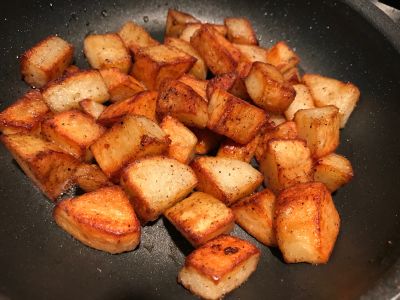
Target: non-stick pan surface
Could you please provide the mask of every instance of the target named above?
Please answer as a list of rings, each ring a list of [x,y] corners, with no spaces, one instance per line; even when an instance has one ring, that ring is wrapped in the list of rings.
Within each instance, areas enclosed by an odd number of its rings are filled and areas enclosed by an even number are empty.
[[[171,7],[187,11],[205,21],[220,22],[227,16],[244,16],[250,19],[256,29],[262,45],[267,47],[280,40],[285,40],[296,49],[302,60],[301,65],[304,71],[319,73],[358,84],[362,97],[347,126],[341,133],[341,144],[338,152],[345,155],[354,163],[355,179],[333,196],[342,219],[341,232],[329,264],[320,266],[313,266],[306,264],[286,265],[282,261],[279,251],[262,246],[237,227],[233,233],[256,243],[262,250],[262,257],[257,270],[246,284],[229,295],[227,299],[353,299],[367,293],[371,297],[392,297],[398,289],[395,263],[400,253],[400,139],[399,135],[400,109],[400,32],[383,14],[373,8],[368,1],[325,2],[319,1],[157,1],[153,0],[137,1],[21,1],[13,0],[0,3],[0,94],[2,110],[29,88],[20,80],[18,57],[24,51],[49,34],[57,34],[76,45],[75,59],[78,66],[87,66],[82,51],[82,41],[88,33],[114,31],[127,20],[133,20],[146,27],[157,38],[162,38],[167,9]],[[110,255],[84,246],[56,226],[51,215],[53,206],[26,177],[5,149],[0,147],[0,298],[27,299],[191,299],[191,295],[176,283],[176,276],[191,248],[165,219],[144,228],[140,247],[135,251],[119,255]]]

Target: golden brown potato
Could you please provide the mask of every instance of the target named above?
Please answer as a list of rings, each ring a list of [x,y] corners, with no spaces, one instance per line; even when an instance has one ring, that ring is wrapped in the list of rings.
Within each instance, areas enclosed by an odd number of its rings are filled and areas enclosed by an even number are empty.
[[[76,110],[70,110],[54,115],[53,117],[46,120],[42,123],[42,134],[46,139],[55,143],[67,153],[82,161],[90,161],[93,156],[88,147],[95,142],[105,131],[103,127],[96,123],[96,121],[88,115]]]
[[[302,81],[299,70],[297,67],[292,67],[282,74],[283,76],[285,81],[292,85],[297,85],[301,83]]]
[[[87,192],[91,192],[103,187],[111,186],[112,184],[98,166],[94,164],[90,164],[82,163],[77,168],[74,175],[75,181],[81,189]]]
[[[313,164],[310,151],[306,146],[305,141],[298,139],[282,140],[284,139],[272,139],[267,144],[267,148],[260,162],[260,170],[265,178],[265,185],[276,193],[295,184],[300,183],[308,182],[313,180]]]
[[[193,23],[191,24],[187,24],[180,35],[179,38],[188,42],[190,42],[191,39],[194,34],[201,28],[202,24],[200,23]],[[206,23],[206,25],[210,26],[221,35],[225,37],[227,33],[227,29],[226,26],[219,24],[212,24]]]
[[[222,299],[224,295],[230,292],[245,282],[255,270],[259,261],[260,251],[253,245],[248,242],[232,236],[223,235],[210,241],[194,251],[186,258],[185,264],[179,273],[178,280],[184,287],[188,289],[194,294],[204,299],[214,299],[212,300]]]
[[[167,151],[170,140],[157,124],[143,116],[127,115],[121,122],[117,123],[98,139],[90,148],[97,162],[104,173],[114,182],[118,182],[122,169],[132,161],[141,157],[152,155],[157,155],[162,154]]]
[[[255,169],[249,164],[239,160],[217,157],[198,157],[192,162],[191,166],[197,176],[199,182],[197,188],[197,190],[210,194],[222,201],[227,205],[231,205],[241,198],[249,195],[260,185],[263,179],[262,174]]]
[[[73,184],[73,179],[75,170],[80,163],[72,156],[65,153],[56,145],[46,141],[36,136],[25,134],[13,134],[11,135],[2,135],[0,138],[24,172],[40,189],[47,197],[54,201],[64,192],[68,190]]]
[[[250,64],[257,61],[265,63],[268,63],[267,58],[267,50],[261,47],[254,45],[248,45],[234,44],[234,46],[240,51],[241,57],[240,55],[240,60],[244,62],[250,63]]]
[[[245,198],[236,203],[231,207],[235,215],[236,221],[245,231],[267,246],[277,246],[275,234],[274,216],[276,196],[269,190],[265,189],[262,191]]]
[[[247,91],[251,99],[259,106],[273,113],[283,113],[289,106],[295,98],[296,93],[292,86],[286,82],[284,80],[282,75],[274,66],[260,62],[255,62],[245,80]]]
[[[298,110],[302,109],[306,109],[313,108],[315,107],[314,102],[314,101],[309,90],[306,85],[300,84],[296,84],[292,86],[296,92],[296,95],[293,101],[289,106],[284,113],[287,120],[293,120],[295,114]]]
[[[97,120],[106,107],[102,104],[89,99],[85,99],[79,102],[79,104],[81,110],[90,116]]]
[[[224,23],[227,28],[227,37],[230,42],[238,44],[255,45],[259,44],[254,30],[250,22],[247,18],[225,18]]]
[[[334,153],[332,153],[317,160],[314,166],[314,180],[320,182],[324,183],[330,192],[334,192],[342,186],[348,183],[353,177],[353,169],[351,163],[348,159],[341,155]]]
[[[187,164],[194,158],[195,150],[197,142],[197,137],[184,125],[176,119],[170,116],[165,116],[160,125],[161,129],[166,133],[171,141],[168,150],[168,156],[177,160],[182,163]]]
[[[216,89],[211,96],[208,108],[209,119],[207,125],[209,129],[217,133],[225,136],[240,144],[247,144],[255,137],[267,121],[267,114],[261,109],[252,105],[245,101],[232,95],[225,91],[220,89]]]
[[[132,202],[139,217],[143,224],[149,221],[154,221],[167,209],[186,197],[197,185],[197,179],[190,167],[175,160],[165,157],[156,156],[137,160],[130,164],[123,172],[121,178],[121,184],[130,197]]]
[[[144,83],[149,90],[157,90],[162,82],[169,79],[177,79],[190,70],[196,62],[196,58],[174,47],[163,45],[142,48],[135,57],[135,62],[132,69],[132,75]]]
[[[71,64],[73,58],[74,46],[57,36],[50,36],[41,41],[23,54],[21,58],[21,72],[24,80],[30,85],[38,88],[42,87],[52,80],[57,78],[62,75],[65,69]]]
[[[261,137],[259,134],[248,143],[244,145],[235,142],[229,139],[225,139],[221,144],[216,157],[222,157],[234,159],[243,161],[249,163],[254,155]]]
[[[157,111],[161,116],[170,115],[176,118],[187,126],[192,126],[200,128],[206,127],[208,119],[208,105],[204,98],[198,94],[189,86],[178,80],[170,80],[164,82],[160,87],[158,100],[157,103]]]
[[[42,94],[37,90],[31,90],[0,113],[0,130],[3,134],[26,133],[36,134],[40,132],[40,125],[42,120],[47,116],[50,111],[43,99]]]
[[[206,92],[208,100],[209,98],[210,100],[213,93],[216,89],[221,89],[226,91],[232,93],[232,89],[234,85],[236,80],[239,78],[237,73],[235,72],[229,72],[231,73],[227,73],[215,76],[208,81]]]
[[[213,74],[217,75],[235,71],[240,58],[240,52],[227,40],[221,35],[211,26],[205,24],[193,35],[190,41],[191,45],[197,50]]]
[[[284,42],[280,41],[268,50],[267,57],[268,63],[274,65],[280,72],[285,73],[290,69],[297,66],[300,60],[296,53]]]
[[[109,127],[116,123],[121,121],[126,115],[139,115],[144,116],[153,121],[156,122],[156,109],[158,93],[155,91],[144,91],[136,94],[132,97],[112,104],[107,107],[103,112],[98,119],[98,122],[103,125]]]
[[[346,83],[330,78],[312,74],[305,74],[303,77],[304,84],[309,88],[315,104],[317,107],[321,107],[329,105],[334,105],[339,109],[340,123],[340,127],[344,128],[347,121],[355,107],[360,97],[360,91],[355,85],[350,82]]]
[[[168,37],[179,37],[182,32],[185,28],[187,24],[191,24],[200,23],[200,21],[192,16],[192,15],[176,10],[172,9],[168,9],[168,11],[166,23],[166,29],[165,36]]]
[[[115,186],[102,188],[93,192],[87,193],[81,196],[64,200],[57,204],[53,212],[53,216],[56,222],[59,226],[78,240],[88,246],[96,249],[114,254],[130,251],[136,248],[140,241],[141,230],[139,222],[126,194],[122,191],[120,187]]]
[[[119,30],[118,34],[127,48],[136,55],[140,48],[149,47],[159,45],[159,42],[152,38],[148,32],[144,28],[137,24],[131,21],[127,21]]]
[[[325,107],[305,109],[302,109],[296,112],[294,119],[297,127],[299,137],[307,141],[307,146],[311,151],[312,156],[315,158],[319,158],[335,151],[339,144],[340,140],[339,136],[340,134],[340,129],[339,110],[334,106],[325,106]]]
[[[287,120],[284,115],[278,114],[269,114],[269,122],[275,126],[277,126],[281,124],[286,122]]]
[[[110,96],[110,100],[113,102],[117,102],[131,97],[140,92],[146,90],[145,86],[140,82],[133,77],[128,75],[121,72],[115,68],[109,68],[111,69],[100,70],[100,74],[101,74],[106,85]]]
[[[291,263],[306,262],[314,264],[318,264],[327,263],[334,246],[339,231],[340,223],[339,215],[335,207],[330,193],[323,183],[311,182],[310,183],[298,184],[283,191],[279,196],[276,203],[275,216],[276,235],[279,248],[282,252],[284,259],[287,263]]]
[[[192,132],[196,135],[198,141],[195,148],[195,153],[198,154],[206,154],[213,150],[217,148],[219,144],[223,137],[213,132],[206,128],[205,129],[191,128]]]
[[[212,196],[201,192],[195,192],[185,199],[168,209],[164,214],[166,217],[176,228],[194,247],[198,247],[212,239],[222,234],[228,234],[233,228],[235,219],[232,210],[220,201]]]
[[[208,103],[208,99],[206,91],[208,83],[208,81],[198,79],[191,75],[185,74],[178,79],[178,80],[183,83],[189,86]]]
[[[86,99],[90,99],[95,102],[102,103],[106,102],[110,97],[106,86],[101,75],[97,70],[90,70],[84,71],[77,72],[50,83],[44,88],[42,94],[45,101],[49,107],[54,112],[60,112],[72,109],[79,109],[79,102]]]

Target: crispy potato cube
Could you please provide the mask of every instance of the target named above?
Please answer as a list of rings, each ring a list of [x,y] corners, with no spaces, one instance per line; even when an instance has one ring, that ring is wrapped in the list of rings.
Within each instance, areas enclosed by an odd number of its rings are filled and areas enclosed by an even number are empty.
[[[258,144],[260,140],[260,135],[256,135],[250,142],[244,145],[235,142],[229,139],[225,139],[221,144],[216,157],[222,157],[234,159],[243,161],[249,163],[253,157],[257,148]]]
[[[254,102],[259,106],[273,113],[282,113],[287,109],[294,99],[296,94],[295,90],[291,85],[284,81],[283,77],[279,71],[274,66],[260,62],[255,62],[245,80],[245,84],[249,95]]]
[[[200,21],[192,16],[192,15],[177,10],[169,9],[167,15],[165,36],[168,37],[179,37],[185,28],[187,24],[191,24],[200,23]]]
[[[62,75],[65,69],[71,64],[73,57],[74,47],[64,40],[56,36],[49,36],[24,53],[21,58],[21,72],[24,80],[31,86],[40,88],[47,84],[50,81]]]
[[[201,192],[196,192],[167,210],[164,214],[166,217],[177,229],[194,247],[198,247],[212,239],[222,234],[228,234],[233,228],[235,219],[232,210],[220,201],[212,196]]]
[[[53,117],[46,120],[42,123],[42,135],[47,139],[55,143],[68,154],[70,154],[81,161],[90,161],[93,156],[88,147],[92,144],[104,133],[105,129],[101,126],[92,118],[86,114],[76,110],[70,110],[54,115]]]
[[[296,95],[293,101],[289,106],[284,113],[287,120],[293,120],[295,113],[301,109],[304,109],[315,108],[314,101],[309,90],[305,85],[301,84],[297,84],[292,86],[296,92]]]
[[[197,190],[210,194],[222,201],[229,206],[239,199],[249,195],[251,193],[261,184],[263,177],[261,173],[255,169],[249,164],[238,160],[219,157],[198,157],[192,162],[191,166],[196,174],[199,182],[197,188]]]
[[[44,101],[40,92],[36,90],[31,90],[0,113],[0,129],[3,134],[26,133],[32,133],[32,134],[40,132],[41,122],[48,114],[50,110]]]
[[[250,63],[250,64],[257,61],[265,63],[268,63],[267,58],[267,50],[258,46],[254,45],[248,45],[234,44],[235,47],[239,50],[241,55],[240,60],[244,62]]]
[[[83,163],[78,166],[74,175],[75,181],[81,189],[82,189],[86,192],[91,192],[103,187],[111,186],[112,184],[98,166],[94,164],[89,164]]]
[[[104,173],[114,182],[118,182],[122,169],[132,161],[141,157],[162,154],[167,151],[170,140],[157,124],[143,116],[127,115],[121,122],[117,123],[98,139],[90,148],[97,162]]]
[[[197,184],[196,176],[190,167],[170,158],[157,156],[137,160],[129,165],[123,172],[121,179],[121,184],[130,196],[134,204],[135,209],[139,217],[143,223],[156,220],[167,209],[179,201],[183,199],[194,189]]]
[[[165,116],[160,125],[161,129],[166,133],[171,141],[168,150],[168,156],[177,160],[182,163],[187,164],[193,159],[197,142],[197,137],[184,125],[176,119],[170,116]]]
[[[213,74],[217,75],[235,71],[240,58],[240,52],[227,40],[221,35],[210,25],[202,25],[200,29],[193,35],[190,41],[191,45],[197,50]]]
[[[170,115],[176,118],[187,126],[192,126],[202,128],[206,127],[208,119],[208,105],[204,98],[198,94],[189,86],[178,80],[169,80],[171,81],[166,81],[161,85],[157,105],[157,111],[161,116]]]
[[[190,43],[178,38],[174,38],[170,37],[165,39],[164,44],[165,42],[165,45],[174,47],[196,58],[197,60],[189,72],[191,74],[197,78],[201,80],[205,80],[207,75],[207,67],[204,61],[198,52],[192,47]]]
[[[149,90],[157,90],[162,82],[169,79],[177,79],[192,68],[196,61],[196,58],[174,47],[163,45],[142,48],[135,57],[135,62],[132,69],[132,75],[144,83]]]
[[[260,129],[267,121],[267,115],[263,110],[241,99],[236,97],[221,89],[216,89],[211,96],[208,108],[209,119],[208,122],[207,127],[217,133],[226,136],[236,142],[242,144],[247,144],[257,135]]]
[[[344,128],[347,121],[350,115],[354,109],[360,97],[360,91],[355,85],[350,82],[346,83],[330,78],[312,74],[305,74],[303,77],[304,84],[309,88],[315,104],[317,107],[321,107],[329,105],[335,105],[339,109],[340,121],[340,127]]]
[[[179,273],[178,280],[184,287],[188,289],[194,294],[204,299],[211,299],[215,300],[220,299],[226,294],[243,284],[256,269],[260,255],[260,251],[252,244],[236,237],[223,235],[210,241],[194,251],[186,258],[185,265]]]
[[[56,206],[53,212],[53,216],[56,222],[59,226],[78,240],[88,246],[96,249],[114,254],[130,251],[136,248],[140,241],[141,230],[139,222],[127,196],[120,187],[115,186],[111,187],[107,187],[73,198],[62,201]]]
[[[314,264],[318,264],[327,263],[333,249],[339,231],[340,223],[340,218],[333,201],[330,193],[323,183],[311,182],[310,183],[298,184],[282,191],[277,200],[275,208],[275,221],[277,242],[285,261],[289,263],[306,262]]]
[[[95,69],[102,69],[115,68],[119,69],[122,73],[128,73],[130,69],[131,65],[131,57],[129,51],[125,46],[118,34],[112,33],[106,34],[92,34],[85,37],[84,42],[84,52],[87,59],[91,67]]]
[[[145,91],[139,93],[135,95],[131,98],[114,103],[108,106],[103,112],[98,119],[99,123],[109,127],[116,123],[121,121],[126,115],[139,115],[144,116],[153,121],[156,122],[156,109],[158,93],[155,91]]]
[[[63,152],[57,145],[46,141],[36,136],[25,134],[14,134],[10,135],[2,135],[0,138],[24,172],[40,189],[47,197],[54,201],[64,192],[68,190],[73,184],[73,177],[79,162],[72,156]]]
[[[152,38],[148,32],[142,27],[134,22],[128,21],[119,30],[118,34],[127,48],[131,50],[131,52],[136,55],[140,48],[149,47],[159,45],[159,42]]]
[[[311,150],[311,153],[314,158],[319,158],[335,151],[339,144],[340,140],[339,136],[340,134],[340,129],[339,110],[334,106],[325,106],[327,107],[304,109],[297,111],[294,118],[297,128],[299,137],[306,140],[308,148]]]
[[[191,75],[185,74],[178,79],[178,80],[183,83],[189,86],[208,103],[208,99],[206,91],[207,89],[208,81],[198,79]]]
[[[202,24],[200,23],[194,23],[190,24],[187,24],[180,35],[179,38],[188,42],[190,42],[193,35],[201,28]],[[207,23],[206,25],[210,26],[221,35],[225,37],[227,33],[227,29],[225,25],[217,24],[209,24]]]
[[[121,72],[115,68],[109,68],[111,69],[100,70],[100,74],[101,74],[109,92],[110,96],[110,100],[113,102],[117,102],[131,97],[140,92],[146,90],[146,87],[140,82],[133,77],[128,75]]]
[[[324,183],[331,193],[335,191],[341,187],[349,182],[353,177],[353,169],[351,163],[348,159],[341,155],[335,153],[331,153],[317,160],[314,167],[314,180],[320,182]]]
[[[79,109],[79,102],[85,99],[90,99],[95,102],[102,103],[106,102],[109,98],[107,88],[100,74],[97,70],[89,70],[74,73],[59,80],[49,83],[42,92],[43,98],[49,107],[54,112],[60,112],[69,110],[74,108]]]
[[[280,41],[268,50],[267,57],[268,63],[276,67],[280,72],[284,73],[290,69],[297,66],[300,60],[296,53],[284,42]]]
[[[231,73],[227,73],[215,76],[208,81],[206,92],[208,100],[209,98],[210,100],[212,95],[216,89],[221,89],[231,93],[231,91],[233,87],[235,82],[238,78],[238,74],[235,72],[229,72]]]
[[[80,68],[78,66],[74,65],[69,65],[64,71],[63,75],[66,76],[67,76],[80,71]]]
[[[227,36],[228,40],[232,42],[232,43],[250,45],[258,45],[258,41],[254,30],[250,22],[247,18],[225,18],[224,23],[227,28]]]
[[[284,78],[284,80],[288,82],[289,84],[296,85],[300,84],[302,81],[299,70],[297,67],[293,67],[291,68],[282,74]]]
[[[205,129],[191,128],[192,132],[196,135],[198,141],[195,148],[195,153],[198,154],[206,154],[215,149],[218,147],[219,143],[222,139],[222,136],[219,135],[213,132],[206,128]]]
[[[79,102],[79,104],[81,110],[90,116],[97,120],[106,107],[102,104],[89,99],[85,99]]]
[[[243,199],[236,203],[231,207],[235,215],[236,221],[245,231],[267,246],[277,246],[276,242],[274,220],[274,214],[276,198],[274,194],[269,189],[264,189],[264,190]]]

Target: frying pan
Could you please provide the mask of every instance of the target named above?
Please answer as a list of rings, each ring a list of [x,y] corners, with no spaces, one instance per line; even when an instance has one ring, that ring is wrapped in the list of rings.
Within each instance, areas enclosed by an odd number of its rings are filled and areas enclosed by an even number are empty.
[[[127,1],[123,0],[107,1],[26,1],[15,0],[0,2],[0,86],[1,110],[22,94],[28,87],[20,80],[18,57],[24,51],[49,34],[58,34],[76,46],[75,56],[76,64],[83,67],[87,66],[82,51],[83,39],[88,33],[114,31],[127,20],[134,20],[145,27],[158,39],[162,38],[167,9],[171,7],[186,11],[205,21],[222,22],[225,16],[245,16],[252,21],[263,46],[267,47],[280,40],[286,40],[300,54],[302,71],[322,74],[357,84],[362,92],[361,100],[341,135],[341,144],[338,151],[352,161],[355,172],[354,181],[334,194],[334,200],[342,219],[341,231],[330,261],[327,265],[313,266],[306,264],[286,265],[277,250],[262,246],[236,226],[233,234],[252,241],[263,251],[257,270],[243,286],[229,295],[227,299],[251,299],[268,298],[295,299],[354,299],[363,295],[366,299],[391,298],[399,292],[400,266],[400,194],[399,181],[400,159],[399,119],[400,111],[400,29],[367,1],[255,1],[181,1],[163,0]],[[118,255],[110,255],[84,246],[57,227],[51,216],[53,206],[21,171],[5,148],[1,146],[0,177],[0,298],[11,299],[192,299],[190,293],[176,283],[176,276],[191,248],[170,224],[162,219],[150,226],[144,227],[140,247],[135,251]]]

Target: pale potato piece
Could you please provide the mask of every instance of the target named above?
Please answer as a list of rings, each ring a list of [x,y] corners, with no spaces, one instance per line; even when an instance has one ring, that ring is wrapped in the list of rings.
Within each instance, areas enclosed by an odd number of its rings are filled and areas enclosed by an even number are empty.
[[[213,150],[217,148],[219,144],[223,137],[213,132],[206,128],[205,129],[191,128],[192,132],[196,135],[198,141],[195,148],[195,153],[198,154],[206,154]]]
[[[314,101],[309,90],[306,85],[300,84],[296,84],[292,86],[296,92],[296,95],[293,101],[289,106],[284,113],[288,121],[289,120],[293,120],[295,114],[298,110],[302,109],[306,109],[313,108],[315,107],[314,102]]]
[[[275,125],[276,126],[280,125],[281,124],[286,122],[287,121],[286,117],[280,114],[269,114],[269,121]]]
[[[172,9],[168,9],[166,24],[166,29],[165,36],[168,37],[179,37],[185,28],[187,24],[193,24],[200,23],[200,21],[191,15],[187,13]]]
[[[78,240],[88,246],[96,249],[114,254],[130,251],[136,248],[140,241],[141,230],[139,222],[127,196],[120,187],[115,186],[102,188],[92,192],[87,193],[81,196],[64,200],[57,204],[53,212],[54,219],[59,226]]]
[[[197,179],[190,167],[175,160],[165,157],[156,156],[137,160],[129,165],[123,172],[121,179],[121,184],[130,197],[132,202],[139,217],[143,224],[149,221],[154,221],[167,209],[186,197],[197,185]]]
[[[250,142],[244,145],[239,144],[229,139],[225,139],[221,144],[216,157],[222,157],[240,160],[249,163],[253,157],[258,146],[261,137],[258,133]]]
[[[57,36],[50,36],[41,41],[23,54],[21,58],[21,72],[24,80],[31,86],[39,88],[44,86],[50,81],[59,77],[63,74],[65,69],[71,64],[73,58],[74,46]]]
[[[226,294],[243,284],[256,269],[260,255],[260,251],[253,245],[248,242],[233,236],[223,235],[210,241],[192,252],[186,259],[185,264],[179,273],[178,280],[184,287],[188,289],[194,294],[204,299],[211,299],[215,300],[220,299]]]
[[[185,41],[190,42],[191,39],[194,34],[201,28],[202,24],[200,23],[193,23],[191,24],[187,24],[180,35],[179,38]],[[227,29],[226,26],[219,24],[212,24],[206,23],[206,25],[210,26],[215,30],[221,35],[225,37],[227,33]]]
[[[288,82],[289,84],[296,85],[300,84],[302,81],[299,70],[297,67],[293,67],[289,69],[282,74],[284,78],[284,80]]]
[[[81,110],[90,116],[97,120],[106,107],[102,104],[89,99],[85,99],[79,102],[79,104]]]
[[[279,196],[276,203],[275,216],[276,235],[279,248],[282,252],[284,259],[287,263],[291,263],[306,262],[314,264],[320,264],[327,263],[333,249],[339,231],[340,223],[340,218],[333,201],[330,193],[323,183],[311,182],[310,183],[298,184],[291,187],[283,191]]]
[[[225,18],[224,23],[227,28],[227,36],[228,40],[232,42],[232,43],[250,45],[257,45],[258,41],[254,30],[250,22],[247,18]]]
[[[75,181],[81,189],[87,192],[91,192],[103,187],[111,186],[112,184],[107,177],[101,170],[97,165],[93,164],[81,163],[77,168],[74,175]]]
[[[280,41],[270,48],[267,54],[268,63],[274,65],[280,72],[285,73],[290,69],[297,66],[300,60],[297,54],[284,42]]]
[[[159,42],[152,38],[148,32],[144,28],[137,24],[131,21],[128,21],[122,26],[118,32],[118,34],[127,48],[136,55],[139,50],[144,47],[149,47],[159,45]]]
[[[196,192],[167,210],[164,214],[166,217],[177,229],[194,247],[198,247],[212,239],[222,234],[228,234],[233,228],[235,219],[232,210],[220,201],[212,196],[201,192]]]
[[[303,77],[303,82],[310,90],[316,106],[321,107],[329,105],[334,105],[339,109],[340,123],[340,127],[344,128],[346,123],[355,107],[360,97],[360,91],[355,85],[350,82],[346,83],[327,77],[311,74],[305,74]]]
[[[208,82],[207,80],[202,80],[198,79],[191,75],[185,74],[178,79],[178,80],[183,83],[189,86],[199,95],[207,102],[208,102],[208,98],[206,93]]]
[[[240,55],[240,60],[251,64],[252,63],[257,61],[265,63],[268,63],[267,58],[267,49],[254,45],[248,45],[234,44],[234,46],[240,51],[241,57]]]
[[[197,176],[199,182],[196,190],[207,193],[222,201],[227,205],[231,205],[241,198],[249,195],[261,184],[263,177],[261,173],[255,169],[249,164],[238,160],[219,157],[198,157],[192,162],[191,166]]]

